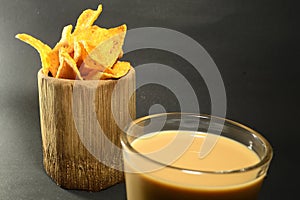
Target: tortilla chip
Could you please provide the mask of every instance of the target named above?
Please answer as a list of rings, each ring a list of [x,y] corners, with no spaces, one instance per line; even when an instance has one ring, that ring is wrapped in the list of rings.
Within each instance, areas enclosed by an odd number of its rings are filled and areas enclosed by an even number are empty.
[[[123,61],[117,61],[113,66],[111,70],[112,70],[113,77],[115,78],[119,78],[126,75],[132,66],[131,66],[129,62]]]
[[[76,24],[75,29],[73,34],[75,35],[89,27],[92,26],[95,21],[99,16],[102,11],[102,5],[100,4],[97,9],[96,11],[89,9],[86,10],[82,12],[82,13],[79,17]]]
[[[89,73],[84,77],[84,80],[100,80],[100,79],[102,76],[103,72],[97,70],[91,69],[89,69]]]
[[[58,52],[60,48],[64,48],[69,50],[68,51],[69,53],[73,51],[73,43],[72,30],[73,26],[72,25],[68,25],[69,26],[65,26],[63,29],[60,41],[57,43],[53,50]]]
[[[51,72],[52,76],[55,76],[57,71],[57,66],[59,65],[58,58],[55,54],[53,54],[52,50],[50,47],[39,40],[27,34],[23,34],[17,34],[16,37],[17,38],[24,42],[25,42],[33,47],[39,52],[41,60],[43,70],[43,74],[48,75],[49,71]]]
[[[19,34],[15,37],[31,45],[39,52],[42,64],[43,72],[46,76],[50,71],[53,77],[72,79],[77,78],[81,80],[83,79],[97,79],[118,78],[126,74],[130,68],[130,64],[126,62],[117,62],[123,55],[122,46],[123,46],[127,28],[125,24],[114,28],[106,29],[93,24],[102,11],[102,5],[100,4],[96,10],[88,9],[82,12],[78,19],[73,34],[72,32],[73,26],[69,25],[65,26],[62,31],[61,38],[52,50],[48,45],[47,45],[27,34]]]
[[[79,69],[83,61],[87,55],[87,53],[83,46],[80,42],[76,41],[74,41],[74,57],[73,57],[75,62],[77,63],[77,66]]]
[[[108,32],[103,34],[102,37],[97,37],[95,38],[100,38],[93,41],[86,41],[82,42],[83,45],[89,55],[88,60],[84,60],[84,62],[88,64],[87,65],[86,67],[97,70],[102,71],[103,71],[108,68],[111,68],[123,52],[122,53],[122,48],[124,41],[126,33],[126,25],[123,25],[116,28],[110,29],[109,28]],[[90,61],[95,61],[93,62]]]
[[[130,63],[128,62],[121,61],[117,61],[109,71],[100,71],[93,69],[91,69],[87,75],[83,77],[85,81],[86,80],[99,80],[112,79],[116,79],[126,75],[130,69],[131,67]]]
[[[76,77],[81,80],[83,80],[83,79],[77,67],[76,63],[73,59],[69,54],[65,48],[61,48],[59,52],[59,56],[60,66],[59,66],[56,78],[60,78],[75,79]]]

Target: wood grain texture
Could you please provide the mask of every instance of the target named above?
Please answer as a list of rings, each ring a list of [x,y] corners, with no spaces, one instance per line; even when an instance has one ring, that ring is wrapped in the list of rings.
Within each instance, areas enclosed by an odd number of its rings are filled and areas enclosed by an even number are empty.
[[[99,136],[97,125],[101,127],[106,136],[112,143],[121,148],[119,137],[122,129],[132,120],[130,116],[134,119],[136,114],[135,99],[135,93],[131,96],[130,92],[135,90],[135,70],[132,68],[127,75],[117,80],[103,80],[97,81],[96,89],[90,85],[95,85],[95,81],[82,81],[76,80],[76,92],[79,96],[76,100],[78,106],[74,109],[72,106],[75,80],[58,79],[46,76],[40,70],[38,74],[38,81],[40,112],[40,118],[42,139],[43,157],[44,168],[48,175],[59,185],[64,188],[94,191],[99,191],[120,182],[124,180],[123,172],[107,166],[99,161],[99,156],[104,159],[106,155],[118,166],[122,161],[122,155],[117,153],[114,149],[107,149]],[[112,101],[112,93],[118,81],[118,85],[116,94],[120,96]],[[96,111],[97,120],[97,124],[88,113],[92,110]],[[111,105],[113,105],[120,112],[112,113]],[[130,115],[126,114],[123,109],[128,109]],[[94,107],[90,103],[93,98]],[[120,124],[115,122],[116,117]],[[128,99],[129,103],[123,100]],[[76,120],[73,119],[76,115]]]

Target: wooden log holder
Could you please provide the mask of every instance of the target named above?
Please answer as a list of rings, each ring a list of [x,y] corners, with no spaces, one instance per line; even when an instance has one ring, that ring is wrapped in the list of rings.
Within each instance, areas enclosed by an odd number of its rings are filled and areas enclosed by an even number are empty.
[[[118,147],[121,148],[119,137],[124,127],[136,116],[135,98],[135,94],[128,91],[135,90],[135,72],[133,67],[126,76],[116,80],[99,80],[96,89],[94,103],[98,124],[89,121],[88,115],[85,115],[91,105],[87,105],[87,98],[90,98],[92,80],[78,80],[58,79],[44,75],[41,69],[38,73],[39,102],[43,157],[43,162],[46,173],[60,186],[67,189],[74,189],[92,191],[99,191],[123,181],[123,172],[112,167],[107,166],[97,159],[86,147],[79,135],[74,119],[74,115],[72,107],[73,93],[75,81],[79,81],[80,88],[84,94],[78,100],[82,106],[79,120],[83,120],[90,130],[98,130],[94,127],[100,125],[107,138]],[[116,91],[120,96],[117,101],[113,102],[114,106],[121,109],[117,114],[120,122],[117,124],[114,118],[117,113],[112,113],[111,104],[112,106],[112,92],[118,81],[119,83],[118,91]],[[105,149],[102,149],[101,141],[98,140],[97,134],[91,134],[86,137],[94,137],[89,141],[93,142],[92,147],[95,150],[100,151],[100,155],[105,155]],[[129,111],[131,118],[123,112],[124,106],[123,99],[129,99],[129,104],[125,106]],[[117,154],[112,158],[117,163],[122,161],[122,155]]]

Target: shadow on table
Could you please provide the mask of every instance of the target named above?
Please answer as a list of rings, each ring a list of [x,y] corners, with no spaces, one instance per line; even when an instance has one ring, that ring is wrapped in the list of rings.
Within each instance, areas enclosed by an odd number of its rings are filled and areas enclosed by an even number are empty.
[[[3,119],[1,119],[5,126],[2,128],[3,133],[2,135],[5,139],[6,143],[4,144],[5,148],[11,153],[7,157],[10,159],[15,159],[11,162],[17,162],[21,165],[29,165],[38,168],[42,169],[42,146],[40,130],[39,112],[38,105],[38,98],[37,93],[31,93],[24,91],[26,92],[19,93],[17,92],[8,94],[3,96],[3,99],[1,99],[1,112],[3,115]]]
[[[98,200],[104,199],[107,200],[126,200],[125,185],[124,183],[120,183],[120,184],[115,185],[104,190],[99,192],[91,192],[83,191],[69,190],[68,192],[73,194],[81,199]]]

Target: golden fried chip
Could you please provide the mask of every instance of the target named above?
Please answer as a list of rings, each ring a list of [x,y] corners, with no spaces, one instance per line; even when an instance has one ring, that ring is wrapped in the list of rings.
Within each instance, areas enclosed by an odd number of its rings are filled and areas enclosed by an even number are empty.
[[[61,41],[65,41],[69,43],[71,43],[72,30],[73,26],[72,25],[68,25],[64,27],[62,33],[60,42]]]
[[[62,31],[61,38],[52,50],[48,45],[47,45],[27,34],[19,34],[15,37],[33,46],[39,53],[41,58],[43,73],[47,75],[50,71],[53,77],[61,78],[74,79],[77,77],[81,80],[83,79],[98,79],[119,78],[127,73],[131,66],[126,62],[121,62],[117,61],[123,56],[122,46],[123,46],[127,28],[125,24],[115,28],[105,29],[93,24],[102,11],[102,5],[100,4],[96,10],[88,9],[82,12],[77,21],[74,31],[72,32],[73,26],[69,25],[65,26]]]
[[[88,52],[93,52],[94,47],[90,45],[85,41],[81,41],[81,51],[86,53],[82,53],[82,57],[84,65],[85,68],[94,69],[100,71],[104,71],[105,69],[105,67],[103,65],[96,61],[96,59],[92,57],[92,54]]]
[[[83,79],[87,79],[84,77],[87,77],[92,71],[96,71],[98,70],[89,69],[91,68],[86,68],[84,62],[79,69],[81,76],[82,74]]]
[[[85,63],[87,63],[87,67],[93,69],[100,70],[98,71],[103,71],[108,68],[111,68],[116,61],[122,53],[122,48],[124,41],[127,27],[125,26],[127,25],[123,25],[116,28],[110,29],[106,33],[101,36],[103,37],[96,37],[96,39],[92,41],[83,41],[82,43],[89,55],[88,60],[84,60]]]
[[[79,69],[81,76],[82,74],[83,79],[88,79],[87,77],[95,74],[96,73],[101,72],[101,73],[103,72],[111,74],[112,72],[113,71],[109,68],[104,69],[106,70],[101,70],[101,71],[99,70],[86,67],[87,65],[84,61]],[[93,80],[95,79],[94,77]]]
[[[92,69],[85,77],[82,77],[86,80],[98,80],[113,79],[111,78],[116,79],[126,75],[130,69],[131,67],[130,63],[128,62],[121,61],[117,61],[113,66],[111,70],[109,71],[104,71],[104,72]]]
[[[84,32],[78,37],[78,40],[84,40],[90,45],[96,47],[104,43],[108,40],[113,40],[116,42],[120,42],[121,45],[123,45],[127,29],[127,27],[124,23],[123,25],[113,28],[107,29],[101,28],[97,26],[93,26],[88,29]],[[92,37],[89,36],[92,35]]]
[[[75,29],[73,34],[75,35],[89,27],[92,26],[95,21],[99,16],[102,11],[102,5],[100,4],[95,12],[95,10],[88,9],[82,12],[82,13],[79,17],[76,24]]]
[[[59,54],[60,66],[59,66],[56,78],[62,78],[75,79],[77,75],[77,77],[78,79],[83,80],[83,79],[77,67],[76,63],[73,59],[69,54],[65,48],[61,48],[59,51]]]
[[[24,34],[18,34],[15,36],[16,38],[21,40],[21,41],[25,42],[33,47],[39,52],[46,53],[46,54],[50,53],[50,52],[52,49],[50,47],[39,40],[27,34],[23,33]]]
[[[87,53],[83,48],[82,44],[80,42],[76,41],[74,41],[74,60],[77,64],[77,65],[79,68],[81,64],[85,57],[86,57]]]
[[[49,71],[50,71],[52,76],[54,77],[56,76],[59,64],[59,59],[58,55],[55,51],[51,51],[48,55],[46,59],[47,59],[47,62],[45,63],[49,63],[46,65],[48,65]],[[48,73],[46,74],[45,72],[44,74],[48,75]],[[46,67],[47,69],[47,66]]]
[[[43,70],[43,74],[48,75],[49,71],[51,72],[52,76],[55,76],[57,72],[57,68],[59,64],[58,60],[58,56],[54,55],[50,47],[39,40],[27,34],[17,34],[16,37],[17,38],[24,42],[25,42],[33,47],[39,52],[41,60]]]
[[[91,69],[89,69],[89,73],[84,77],[84,80],[100,80],[103,74],[103,72],[97,70]]]
[[[72,69],[65,61],[64,58],[61,57],[60,64],[58,68],[58,71],[55,78],[72,79],[74,79],[76,76],[75,72]]]
[[[88,41],[89,43],[93,43],[97,44],[101,42],[107,34],[108,33],[108,29],[102,28],[95,25],[88,27],[83,31],[79,32],[75,34],[73,32],[72,36],[74,37],[74,41]]]
[[[121,61],[117,61],[113,66],[111,70],[112,70],[112,74],[114,75],[114,78],[119,78],[127,74],[131,67],[130,63],[129,62]]]
[[[116,27],[108,29],[108,33],[107,37],[109,37],[113,35],[117,35],[122,33],[126,33],[127,29],[126,23],[125,25],[124,23],[123,25]]]
[[[68,49],[68,52],[72,52],[73,48],[73,44],[72,31],[73,26],[71,25],[69,25],[64,27],[62,32],[60,41],[57,43],[53,50],[58,52],[60,48],[64,48]]]

